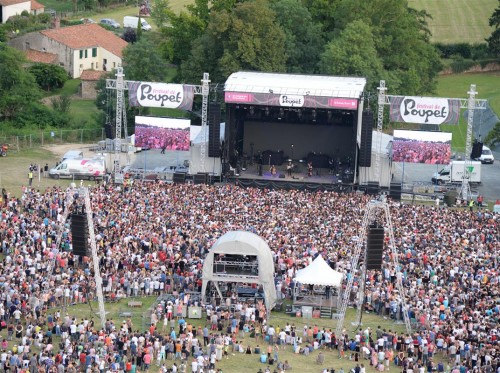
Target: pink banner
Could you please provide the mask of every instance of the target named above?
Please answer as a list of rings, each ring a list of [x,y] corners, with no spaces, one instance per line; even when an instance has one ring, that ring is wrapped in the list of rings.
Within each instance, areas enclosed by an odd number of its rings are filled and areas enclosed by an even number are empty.
[[[225,102],[240,103],[252,103],[254,99],[253,94],[247,93],[243,93],[225,92]]]
[[[346,109],[356,109],[359,102],[355,99],[350,99],[334,98],[330,98],[328,101],[328,105],[333,108]]]

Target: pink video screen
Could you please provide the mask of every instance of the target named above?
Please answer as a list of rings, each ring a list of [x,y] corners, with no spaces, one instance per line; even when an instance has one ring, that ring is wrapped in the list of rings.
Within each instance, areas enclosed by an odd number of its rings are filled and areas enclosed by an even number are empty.
[[[179,151],[190,151],[190,120],[185,119],[139,116],[135,116],[135,145],[144,149],[157,149]]]
[[[394,133],[392,147],[392,161],[397,162],[432,164],[449,164],[451,156],[451,148],[452,134],[447,132],[418,131],[406,130],[395,130]]]

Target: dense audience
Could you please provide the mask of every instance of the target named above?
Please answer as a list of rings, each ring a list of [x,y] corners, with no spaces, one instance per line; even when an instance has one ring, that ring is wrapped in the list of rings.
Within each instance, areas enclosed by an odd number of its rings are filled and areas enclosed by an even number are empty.
[[[77,372],[133,371],[140,367],[182,372],[189,368],[195,372],[215,372],[218,359],[233,352],[265,354],[281,372],[289,369],[277,358],[278,345],[291,345],[296,353],[307,355],[317,349],[336,349],[339,357],[368,362],[380,371],[393,364],[406,372],[436,372],[498,371],[499,349],[499,216],[484,210],[473,211],[390,203],[391,215],[400,268],[391,265],[389,249],[382,270],[368,273],[364,309],[397,320],[403,318],[401,297],[394,284],[402,277],[409,314],[415,335],[402,335],[389,330],[361,330],[336,336],[332,330],[313,327],[297,330],[293,324],[281,328],[267,324],[263,305],[245,304],[234,299],[231,309],[203,303],[208,326],[196,328],[182,317],[182,305],[198,303],[188,296],[201,289],[201,272],[204,257],[217,238],[231,230],[245,230],[257,233],[269,244],[275,259],[278,292],[289,297],[295,272],[310,263],[316,255],[322,254],[332,267],[348,276],[359,276],[351,272],[350,263],[370,196],[329,192],[273,191],[233,186],[179,185],[138,181],[120,186],[102,184],[91,189],[94,222],[104,293],[108,299],[145,295],[173,294],[171,301],[162,301],[151,315],[151,327],[142,332],[128,319],[120,325],[109,319],[104,329],[93,319],[80,320],[61,313],[61,306],[93,299],[95,292],[92,268],[87,259],[72,255],[70,224],[63,220],[68,192],[56,187],[43,191],[26,188],[20,198],[4,198],[1,212],[0,237],[5,258],[0,265],[0,329],[7,329],[7,338],[18,343],[8,351],[8,341],[2,342],[0,360],[4,372]],[[245,333],[262,340],[262,351],[240,344]],[[450,366],[436,365],[432,356],[440,353]],[[53,345],[54,335],[61,336],[60,345]],[[355,278],[354,293],[361,279]],[[60,236],[60,248],[55,246]]]

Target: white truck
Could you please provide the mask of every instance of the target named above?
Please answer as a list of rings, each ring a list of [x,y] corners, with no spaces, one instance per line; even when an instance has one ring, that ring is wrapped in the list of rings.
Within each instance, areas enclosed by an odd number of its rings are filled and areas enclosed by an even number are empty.
[[[452,183],[462,183],[465,167],[470,167],[471,169],[467,172],[469,179],[469,183],[481,183],[481,162],[475,161],[467,162],[469,161],[452,161],[450,165],[446,166],[438,172],[434,173],[432,178],[432,182],[440,185]]]
[[[82,159],[67,159],[63,161],[57,166],[49,171],[49,177],[56,179],[63,178],[86,179],[92,180],[101,179],[106,175],[106,169],[105,160],[98,158],[84,158]]]
[[[123,27],[126,28],[130,28],[137,29],[139,22],[139,17],[131,16],[125,16],[123,20]],[[141,18],[141,26],[142,30],[148,31],[152,29],[152,28],[145,19]]]

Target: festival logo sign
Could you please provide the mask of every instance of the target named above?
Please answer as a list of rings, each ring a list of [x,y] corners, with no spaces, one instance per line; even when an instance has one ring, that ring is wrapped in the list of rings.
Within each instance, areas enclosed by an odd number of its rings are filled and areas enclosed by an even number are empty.
[[[254,99],[254,98],[253,94],[249,93],[229,92],[225,92],[225,102],[228,103],[253,103]]]
[[[333,108],[344,109],[350,109],[352,110],[357,108],[358,101],[355,99],[334,98],[333,98],[330,98],[328,102],[329,107]]]
[[[300,95],[280,95],[279,102],[280,106],[291,107],[303,107],[304,105],[304,97]]]
[[[416,123],[423,124],[458,124],[460,109],[460,104],[459,100],[442,98],[422,97],[411,97],[397,96],[392,98],[390,108],[390,120],[394,122]]]
[[[175,84],[140,82],[134,82],[129,85],[129,101],[131,106],[153,107],[170,108],[176,108],[186,110],[191,110],[193,102],[194,94],[193,86],[176,84]]]

